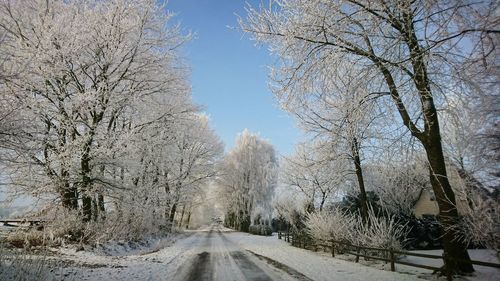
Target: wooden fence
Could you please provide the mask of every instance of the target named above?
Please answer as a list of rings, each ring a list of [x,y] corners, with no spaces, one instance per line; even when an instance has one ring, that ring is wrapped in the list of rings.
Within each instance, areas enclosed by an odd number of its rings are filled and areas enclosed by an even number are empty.
[[[46,222],[45,220],[35,219],[0,219],[0,223],[1,223],[6,226],[9,226],[16,227],[23,224],[28,224],[31,226],[39,225],[40,224]]]
[[[341,253],[344,254],[350,254],[355,256],[355,262],[359,262],[360,257],[367,259],[380,260],[390,264],[391,268],[391,271],[396,271],[395,264],[399,264],[414,267],[432,270],[435,272],[442,271],[444,268],[420,264],[419,264],[398,260],[398,256],[412,256],[433,259],[442,259],[444,264],[446,260],[450,260],[462,262],[468,262],[474,265],[477,265],[496,268],[500,268],[500,264],[475,260],[467,261],[442,255],[435,255],[418,253],[388,249],[362,246],[334,240],[324,241],[317,242],[303,235],[294,235],[287,232],[278,232],[278,239],[283,239],[288,242],[297,247],[318,251],[319,246],[323,248],[323,251],[327,251],[331,253],[332,257],[335,257],[336,252],[339,253],[339,248],[342,248]],[[450,273],[446,273],[448,280],[452,281],[452,276]],[[372,254],[375,253],[381,253],[381,255],[379,256]]]

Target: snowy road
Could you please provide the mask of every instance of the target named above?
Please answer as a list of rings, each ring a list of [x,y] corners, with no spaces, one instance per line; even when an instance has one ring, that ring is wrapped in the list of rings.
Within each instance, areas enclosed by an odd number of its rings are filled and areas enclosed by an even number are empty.
[[[192,254],[178,270],[175,276],[175,280],[190,280],[194,281],[209,280],[259,280],[263,281],[268,280],[311,280],[304,275],[284,265],[277,263],[271,264],[264,258],[242,248],[230,240],[227,236],[228,232],[223,232],[219,227],[214,227],[210,230],[199,233],[194,241]]]

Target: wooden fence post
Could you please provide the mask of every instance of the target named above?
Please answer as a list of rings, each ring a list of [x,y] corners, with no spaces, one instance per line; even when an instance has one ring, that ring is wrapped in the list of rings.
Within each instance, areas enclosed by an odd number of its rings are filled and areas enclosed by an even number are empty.
[[[390,255],[391,271],[393,271],[394,273],[395,269],[395,262],[394,253],[392,248],[390,248]]]
[[[332,244],[331,251],[332,257],[335,257],[335,242],[336,241],[332,240]]]

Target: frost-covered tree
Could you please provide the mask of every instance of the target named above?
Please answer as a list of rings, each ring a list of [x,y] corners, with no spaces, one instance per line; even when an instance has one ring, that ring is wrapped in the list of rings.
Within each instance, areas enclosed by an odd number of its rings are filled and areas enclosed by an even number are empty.
[[[294,155],[284,158],[280,171],[280,182],[295,189],[306,197],[308,202],[308,212],[314,212],[317,208],[320,212],[325,207],[325,203],[327,203],[335,197],[342,186],[346,176],[351,171],[347,167],[347,160],[340,157],[335,158],[328,154],[324,153],[325,148],[320,145],[312,146],[304,143],[297,146]]]
[[[460,176],[465,180],[470,181],[475,181],[494,189],[498,182],[498,159],[499,155],[498,128],[498,121],[494,112],[490,112],[496,107],[497,109],[496,113],[500,112],[500,106],[497,101],[489,101],[492,103],[487,105],[476,99],[472,101],[459,97],[449,97],[446,109],[439,113],[443,120],[443,142],[445,150],[445,154],[449,163],[460,172]]]
[[[413,216],[414,206],[422,189],[430,188],[430,184],[428,176],[428,171],[426,165],[420,161],[415,161],[412,163],[407,163],[400,161],[393,160],[379,165],[371,165],[367,167],[367,189],[376,193],[380,199],[380,205],[390,214],[402,215],[410,217]]]
[[[201,194],[200,188],[207,186],[210,180],[214,179],[216,175],[215,163],[222,154],[223,150],[222,143],[214,132],[209,126],[207,117],[202,115],[193,115],[188,119],[180,121],[177,128],[170,137],[172,138],[171,144],[163,148],[169,155],[163,161],[166,184],[165,190],[170,197],[169,212],[169,219],[172,223],[178,210],[178,205],[182,204],[182,216],[184,216],[186,207],[192,203],[197,194]]]
[[[438,113],[438,106],[449,91],[464,81],[484,78],[477,75],[465,79],[461,74],[463,69],[481,63],[488,68],[494,65],[496,51],[494,35],[500,33],[495,27],[499,4],[495,1],[489,1],[470,3],[466,1],[409,1],[353,0],[344,1],[302,0],[275,0],[259,9],[249,8],[247,21],[241,21],[241,27],[258,41],[269,45],[271,52],[278,55],[280,60],[272,72],[275,92],[280,96],[310,95],[314,83],[330,78],[329,73],[347,71],[351,69],[363,70],[364,77],[369,77],[373,91],[381,94],[398,113],[403,124],[424,148],[429,166],[431,183],[439,205],[441,222],[446,230],[443,236],[445,254],[467,261],[469,257],[464,245],[455,239],[456,233],[451,227],[457,224],[458,217],[455,196],[448,180],[442,143]],[[446,260],[446,269],[455,272],[470,272],[474,270],[470,263]]]
[[[219,186],[219,195],[226,212],[226,221],[233,227],[247,231],[250,224],[253,224],[255,219],[260,218],[270,223],[272,214],[271,201],[277,181],[277,170],[278,164],[275,150],[271,144],[245,129],[241,134],[237,136],[235,147],[226,154],[221,164],[220,175],[217,181]]]
[[[339,71],[335,69],[323,74],[326,78],[319,78],[315,76],[303,77],[307,89],[303,89],[306,94],[302,95],[289,95],[286,91],[276,90],[275,92],[281,107],[292,115],[298,121],[299,127],[315,139],[321,140],[324,144],[323,151],[333,159],[349,159],[356,180],[357,188],[361,201],[361,216],[365,222],[368,215],[368,205],[363,170],[364,152],[368,141],[376,135],[373,128],[380,110],[375,107],[376,98],[382,94],[370,92],[370,86],[371,74],[366,75],[362,69],[352,69],[347,71]]]
[[[55,198],[67,210],[80,212],[84,221],[104,219],[106,215],[110,217],[106,223],[115,234],[130,231],[139,235],[155,229],[173,219],[179,204],[188,210],[201,194],[200,190],[214,174],[214,162],[223,149],[220,142],[209,126],[208,121],[190,99],[190,90],[186,78],[187,70],[176,50],[190,37],[180,34],[178,25],[171,24],[171,14],[153,0],[65,1],[30,0],[26,1],[5,1],[0,4],[0,55],[3,59],[0,68],[8,70],[2,73],[0,88],[1,125],[2,131],[1,159],[11,180],[9,184],[34,196],[46,194]],[[133,230],[124,226],[132,221],[138,222]]]

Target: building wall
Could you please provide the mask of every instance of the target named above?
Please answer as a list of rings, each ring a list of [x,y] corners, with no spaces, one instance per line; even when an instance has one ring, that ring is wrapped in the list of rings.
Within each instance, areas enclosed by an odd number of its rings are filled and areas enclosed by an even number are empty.
[[[438,215],[439,213],[439,209],[437,203],[433,194],[430,190],[424,189],[421,194],[419,198],[414,207],[414,213],[417,218],[422,218],[422,215]]]

